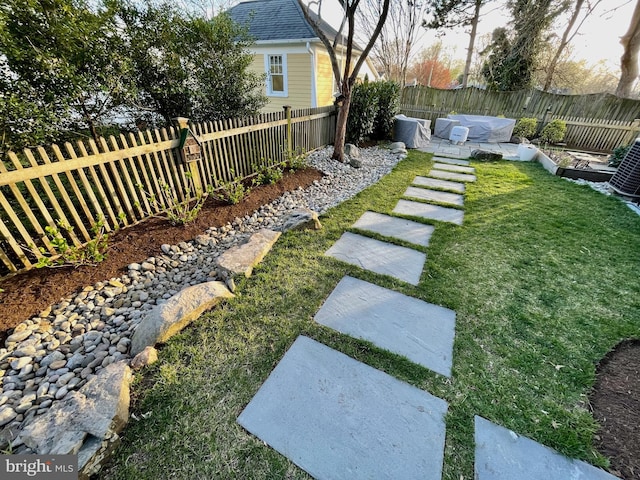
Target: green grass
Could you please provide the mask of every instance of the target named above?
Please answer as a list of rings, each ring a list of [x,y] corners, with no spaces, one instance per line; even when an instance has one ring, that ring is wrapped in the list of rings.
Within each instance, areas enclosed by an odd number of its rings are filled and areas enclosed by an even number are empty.
[[[446,400],[449,404],[444,469],[445,480],[473,479],[473,416],[479,415],[569,455],[603,467],[607,461],[593,449],[593,435],[597,427],[589,411],[587,395],[593,384],[597,362],[621,339],[640,336],[640,280],[636,272],[640,261],[640,218],[617,200],[550,175],[537,164],[508,162],[476,163],[478,183],[466,185],[464,226],[439,224],[426,251],[429,256],[418,287],[352,267],[322,254],[367,210],[389,214],[415,175],[426,175],[432,163],[430,155],[413,152],[388,177],[323,216],[323,231],[285,233],[251,278],[239,282],[237,297],[206,315],[162,348],[161,359],[134,385],[136,421],[132,420],[108,470],[108,478],[151,479],[167,478],[268,479],[310,478],[302,471],[240,427],[235,420],[298,335],[305,335]],[[390,353],[315,324],[312,317],[343,275],[350,275],[457,311],[452,378],[448,379]]]

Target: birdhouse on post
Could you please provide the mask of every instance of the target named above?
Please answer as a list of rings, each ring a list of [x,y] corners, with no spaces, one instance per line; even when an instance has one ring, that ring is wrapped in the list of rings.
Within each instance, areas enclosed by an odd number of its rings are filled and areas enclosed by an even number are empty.
[[[193,132],[189,127],[188,122],[188,118],[182,117],[178,117],[174,119],[179,124],[179,142],[178,149],[182,162],[188,166],[190,179],[192,180],[194,189],[197,196],[201,195],[203,191],[199,168],[199,164],[202,159],[202,142]]]

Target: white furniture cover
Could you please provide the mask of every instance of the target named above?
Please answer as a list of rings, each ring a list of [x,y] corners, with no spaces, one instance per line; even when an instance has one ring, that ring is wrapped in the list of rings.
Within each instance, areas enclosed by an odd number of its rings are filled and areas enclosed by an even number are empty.
[[[430,124],[430,120],[407,117],[404,115],[398,115],[394,117],[394,141],[403,142],[407,148],[417,148],[429,146],[431,137]]]
[[[515,119],[502,118],[489,116],[471,115],[448,115],[449,119],[460,121],[460,125],[469,128],[468,140],[491,143],[508,142],[510,141],[516,121]]]

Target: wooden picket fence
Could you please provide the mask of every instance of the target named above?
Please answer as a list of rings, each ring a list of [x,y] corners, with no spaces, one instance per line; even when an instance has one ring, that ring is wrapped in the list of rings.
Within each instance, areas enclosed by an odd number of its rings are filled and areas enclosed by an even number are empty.
[[[0,277],[30,268],[44,255],[55,255],[56,251],[46,231],[47,227],[57,228],[59,222],[73,227],[66,241],[78,247],[93,239],[92,226],[101,221],[107,233],[133,225],[167,208],[162,191],[166,190],[178,201],[194,200],[197,191],[204,191],[210,186],[217,190],[225,183],[248,178],[262,168],[279,164],[287,159],[287,152],[295,150],[309,151],[333,142],[336,116],[335,107],[329,107],[265,114],[251,117],[196,124],[188,126],[202,144],[202,160],[185,164],[179,152],[180,130],[176,128],[153,130],[100,139],[99,145],[92,140],[87,142],[65,143],[63,148],[55,144],[17,152],[7,152],[0,167]]]
[[[523,117],[537,118],[541,127],[553,119],[561,119],[567,123],[567,132],[564,142],[571,148],[610,153],[616,147],[632,142],[640,133],[640,101],[620,98],[610,94],[572,95],[561,95],[534,90],[529,90],[514,92],[494,92],[472,87],[454,90],[443,90],[419,86],[405,88],[402,93],[400,112],[408,116],[429,119],[434,126],[436,118],[446,117],[449,113],[502,116],[517,119]]]

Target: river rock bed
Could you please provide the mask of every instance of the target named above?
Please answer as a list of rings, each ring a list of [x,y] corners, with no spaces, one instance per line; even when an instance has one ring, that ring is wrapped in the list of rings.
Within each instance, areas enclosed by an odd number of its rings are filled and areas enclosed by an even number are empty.
[[[356,168],[330,159],[332,148],[328,147],[311,153],[307,158],[308,164],[322,171],[325,176],[308,188],[286,193],[270,204],[265,205],[255,212],[219,228],[211,227],[191,241],[173,245],[163,244],[157,255],[129,265],[126,274],[85,288],[53,305],[35,317],[24,321],[11,332],[0,351],[0,378],[3,384],[0,401],[0,448],[5,449],[10,441],[35,417],[44,413],[70,392],[80,389],[101,370],[114,362],[130,359],[131,336],[144,315],[158,304],[166,301],[185,287],[216,279],[215,260],[223,252],[263,228],[278,230],[289,212],[299,208],[307,208],[321,214],[375,183],[393,168],[403,156],[378,147],[360,150]],[[32,453],[18,441],[11,445],[13,453]]]

